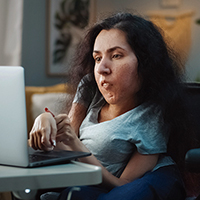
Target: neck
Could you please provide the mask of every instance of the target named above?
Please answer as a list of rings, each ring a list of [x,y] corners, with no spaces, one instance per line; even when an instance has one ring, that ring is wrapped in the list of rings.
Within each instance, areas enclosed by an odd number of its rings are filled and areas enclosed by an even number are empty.
[[[122,105],[116,104],[105,104],[101,110],[100,114],[99,115],[99,122],[108,121],[113,119],[129,111],[138,106],[138,104],[134,104],[133,102],[130,104],[120,104]]]

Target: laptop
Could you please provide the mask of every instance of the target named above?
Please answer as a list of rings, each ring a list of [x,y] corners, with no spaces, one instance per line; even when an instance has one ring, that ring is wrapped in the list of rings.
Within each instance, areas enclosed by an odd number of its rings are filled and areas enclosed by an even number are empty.
[[[91,154],[87,152],[65,151],[53,151],[49,152],[39,151],[35,151],[28,146],[28,135],[27,130],[26,111],[25,88],[24,72],[24,68],[20,66],[0,66],[0,164],[5,165],[23,167],[35,167],[48,165],[53,164],[67,163],[71,160],[74,160],[78,158],[91,155]],[[35,161],[30,161],[28,157],[33,157]]]

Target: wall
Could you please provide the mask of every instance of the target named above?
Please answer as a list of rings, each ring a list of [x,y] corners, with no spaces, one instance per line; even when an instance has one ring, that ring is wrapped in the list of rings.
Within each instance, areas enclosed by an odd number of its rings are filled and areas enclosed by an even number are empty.
[[[1,17],[0,24],[0,31],[1,29],[0,36],[0,47],[4,47],[5,45],[4,40],[6,33],[5,29],[6,25],[6,22],[7,20],[5,12],[7,11],[7,5],[6,0],[1,0],[0,13],[0,19]],[[5,65],[6,63],[6,56],[4,52],[4,48],[0,48],[0,60],[1,65]]]
[[[186,64],[186,68],[188,76],[188,80],[190,81],[199,79],[198,80],[199,82],[200,78],[200,25],[195,24],[195,20],[200,19],[200,1],[196,0],[189,0],[191,1],[184,0],[184,3],[183,8],[192,8],[195,12],[193,19],[192,32],[192,43],[189,58],[187,63]]]
[[[63,79],[56,77],[47,77],[45,69],[45,60],[46,30],[46,4],[45,0],[24,0],[23,26],[22,57],[22,65],[25,69],[25,79],[26,85],[31,86],[45,86],[60,83]]]
[[[46,7],[45,0],[24,0],[24,13],[23,42],[22,46],[23,50],[22,55],[22,64],[25,68],[26,74],[26,85],[37,85],[35,86],[44,85],[51,85],[59,83],[64,79],[57,77],[47,77],[45,70],[45,41],[46,37],[45,33],[46,23],[46,15],[45,11]],[[200,0],[182,0],[181,7],[177,10],[192,9],[196,12],[192,19],[192,42],[191,49],[188,60],[186,64],[186,69],[188,77],[188,80],[195,80],[199,76],[200,78],[200,65],[199,67],[200,59],[199,53],[200,51],[200,25],[195,24],[195,19],[200,18]],[[159,0],[122,0],[124,1],[118,0],[96,0],[96,4],[97,16],[100,16],[104,13],[116,11],[120,9],[133,10],[141,14],[145,14],[147,11],[161,9]]]
[[[190,51],[186,65],[186,70],[187,80],[189,81],[193,81],[197,79],[199,79],[200,81],[200,25],[197,25],[195,22],[196,19],[200,19],[200,1],[198,0],[182,0],[181,6],[177,9],[177,11],[182,10],[194,10],[195,14],[193,16],[192,21],[192,25],[191,29],[192,33],[192,42]],[[160,1],[162,0],[133,0],[135,1],[129,0],[122,1],[108,0],[98,0],[97,2],[97,6],[99,13],[102,11],[106,12],[111,10],[116,11],[120,8],[124,8],[128,10],[131,8],[136,11],[140,14],[145,14],[147,11],[152,10],[164,9],[160,6]]]

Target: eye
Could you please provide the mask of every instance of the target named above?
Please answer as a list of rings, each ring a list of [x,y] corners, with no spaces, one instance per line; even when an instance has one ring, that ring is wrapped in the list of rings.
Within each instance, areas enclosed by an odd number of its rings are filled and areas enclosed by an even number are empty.
[[[94,57],[95,62],[98,63],[101,61],[101,57],[99,56],[95,56],[97,57]]]
[[[117,59],[121,58],[123,56],[120,54],[114,54],[112,57],[112,58]]]

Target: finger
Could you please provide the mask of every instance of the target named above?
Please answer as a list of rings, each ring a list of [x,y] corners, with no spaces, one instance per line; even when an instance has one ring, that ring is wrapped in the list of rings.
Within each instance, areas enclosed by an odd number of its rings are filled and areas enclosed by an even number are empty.
[[[33,128],[30,133],[30,146],[35,150],[39,149],[38,148],[37,142],[36,135],[38,135],[36,131],[35,132]]]
[[[41,129],[41,136],[42,134],[41,139],[41,143],[44,147],[48,148],[52,148],[52,143],[51,142],[50,135],[51,131],[50,128],[46,127],[45,127]]]
[[[30,147],[31,147],[35,150],[37,150],[35,146],[34,141],[33,134],[31,132],[29,142]]]
[[[36,131],[33,135],[32,133],[32,148],[36,150],[38,150],[39,149],[37,137],[38,137],[38,135]]]
[[[68,125],[62,126],[64,125],[60,125],[58,128],[57,135],[64,133],[67,135],[67,134],[72,135],[72,130],[70,126]]]
[[[56,145],[55,139],[57,131],[56,122],[53,116],[49,113],[44,113],[42,117],[42,120],[39,121],[42,122],[39,127],[40,127],[41,134],[42,136],[41,141],[43,146],[47,149],[52,150]]]
[[[57,131],[54,130],[52,134],[51,132],[52,128],[53,127],[57,128],[56,126],[56,122],[55,120],[50,113],[43,113],[36,118],[32,129],[30,133],[30,145],[35,149],[48,149],[48,148],[52,149],[52,140],[54,140],[55,136],[55,135]],[[53,138],[50,137],[51,134],[53,135]]]
[[[60,133],[62,134],[57,135],[56,140],[58,142],[62,142],[67,145],[71,144],[70,143],[70,137],[64,133]]]
[[[64,121],[66,122],[64,123],[70,124],[70,120],[67,114],[61,114],[57,115],[54,119],[56,120],[56,123],[57,125],[63,122]]]
[[[32,137],[34,142],[33,141],[33,145],[32,148],[36,150],[39,150],[50,151],[54,149],[51,144],[49,147],[48,145],[48,148],[45,144],[44,146],[42,142],[42,137],[40,133],[39,132],[35,132]]]
[[[31,147],[31,141],[32,140],[28,139],[28,146]]]
[[[40,131],[37,131],[35,135],[34,133],[34,142],[37,149],[42,150],[42,138],[41,140],[42,136],[42,135]]]
[[[43,149],[42,138],[41,140],[42,137],[41,132],[38,132],[38,136],[36,137],[35,138],[37,146],[38,149],[41,150]]]
[[[51,132],[50,136],[51,146],[52,144],[54,148],[56,145],[56,141],[57,129],[56,125],[57,124],[51,126]]]
[[[67,118],[63,119],[58,125],[57,123],[57,132],[66,130],[71,129],[71,126],[69,118]]]
[[[35,148],[33,136],[34,132],[34,128],[33,126],[29,134],[29,138],[28,142],[29,146],[36,150]]]

